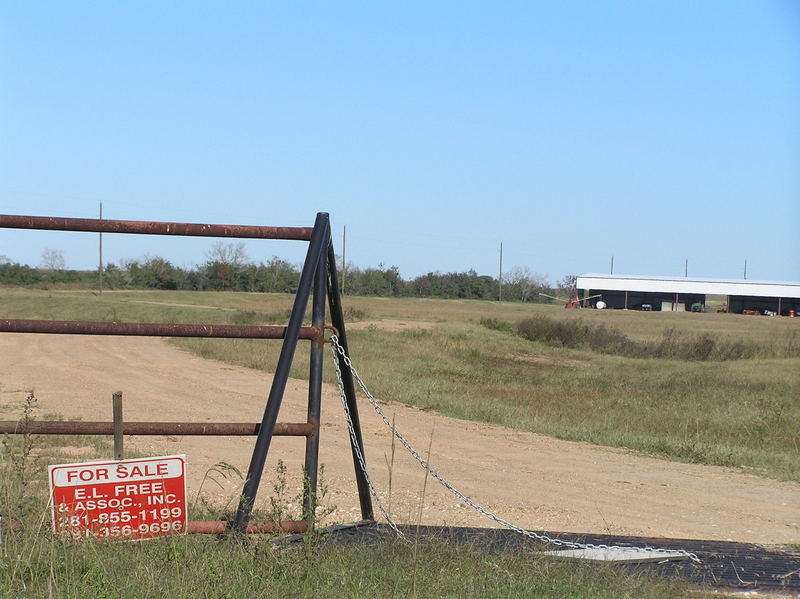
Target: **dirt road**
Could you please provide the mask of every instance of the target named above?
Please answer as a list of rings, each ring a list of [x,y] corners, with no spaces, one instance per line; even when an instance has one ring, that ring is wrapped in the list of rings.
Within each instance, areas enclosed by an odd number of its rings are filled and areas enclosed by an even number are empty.
[[[624,451],[565,441],[484,424],[461,421],[399,405],[389,405],[386,412],[396,415],[397,427],[419,448],[425,451],[433,433],[431,464],[476,501],[520,526],[535,529],[778,543],[800,543],[800,485],[763,479],[724,468],[682,464],[633,456]],[[123,390],[126,420],[260,421],[270,380],[266,374],[199,358],[174,348],[161,339],[0,334],[0,404],[21,403],[27,390],[34,388],[41,412],[92,420],[110,420],[112,391]],[[359,519],[350,452],[338,395],[332,387],[324,388],[321,457],[330,493],[325,501],[338,507],[331,519],[344,522]],[[126,441],[139,450],[163,454],[186,453],[190,463],[190,491],[196,491],[208,468],[222,460],[246,471],[253,442],[251,438],[139,437]],[[400,522],[415,522],[423,485],[423,472],[399,447],[394,466],[391,511]],[[368,462],[375,482],[387,503],[390,435],[366,403],[360,404]],[[465,507],[433,481],[428,481],[422,523],[487,526],[492,523]],[[304,440],[297,438],[275,438],[258,501],[267,500],[277,458],[282,457],[292,475],[300,473]],[[279,421],[303,421],[305,416],[306,386],[303,381],[290,380]],[[237,485],[226,481],[224,491],[206,481],[203,493],[221,504],[236,496]],[[294,476],[290,485],[292,495],[299,489],[299,476]],[[5,408],[4,419],[12,418],[12,411]]]

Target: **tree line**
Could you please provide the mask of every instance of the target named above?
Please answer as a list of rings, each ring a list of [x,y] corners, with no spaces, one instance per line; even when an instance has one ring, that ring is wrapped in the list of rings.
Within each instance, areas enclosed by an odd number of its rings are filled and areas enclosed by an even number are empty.
[[[243,244],[218,244],[214,245],[205,262],[194,267],[182,268],[159,256],[105,264],[102,273],[103,289],[147,289],[294,293],[299,283],[301,267],[276,256],[264,262],[255,263],[247,258]],[[502,284],[498,278],[478,274],[474,269],[463,272],[431,272],[407,280],[402,277],[397,266],[358,267],[348,264],[339,270],[340,285],[346,294],[391,297],[429,297],[451,299],[473,299],[496,300],[502,294],[503,301],[552,301],[538,294],[567,295],[574,287],[574,277],[566,277],[555,285],[550,284],[545,277],[525,267],[515,267],[503,275]],[[62,254],[56,250],[45,250],[39,267],[18,264],[0,255],[0,284],[28,286],[62,284],[76,287],[97,288],[101,272],[70,270],[65,268]]]

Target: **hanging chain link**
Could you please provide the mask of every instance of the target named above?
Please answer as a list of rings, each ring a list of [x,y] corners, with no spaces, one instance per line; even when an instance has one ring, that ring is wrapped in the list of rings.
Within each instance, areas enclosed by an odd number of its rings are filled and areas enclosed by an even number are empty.
[[[682,550],[676,550],[660,548],[581,543],[552,537],[521,528],[501,518],[477,503],[456,488],[433,469],[391,422],[365,384],[340,343],[337,334],[332,334],[331,339],[331,346],[339,389],[351,438],[361,467],[367,480],[371,492],[384,516],[393,530],[403,539],[403,534],[389,517],[380,500],[370,480],[364,459],[356,439],[355,432],[346,400],[337,352],[358,383],[361,390],[375,411],[394,435],[419,464],[424,469],[450,492],[471,508],[502,526],[529,538],[557,546],[572,549],[591,549],[607,551],[641,551],[653,554],[677,554],[688,558],[695,562],[701,563],[696,554]]]
[[[405,540],[405,536],[393,520],[388,511],[384,506],[370,478],[358,439],[356,434],[346,396],[343,383],[342,375],[334,346],[332,345],[333,360],[337,378],[337,382],[352,445],[362,471],[365,477],[370,492],[378,506],[382,514],[387,521],[389,525],[399,538]],[[341,347],[338,343],[338,338],[334,342],[337,347]],[[352,366],[348,363],[348,367],[352,370]],[[341,349],[342,355],[346,355]],[[332,339],[337,337],[332,335]]]

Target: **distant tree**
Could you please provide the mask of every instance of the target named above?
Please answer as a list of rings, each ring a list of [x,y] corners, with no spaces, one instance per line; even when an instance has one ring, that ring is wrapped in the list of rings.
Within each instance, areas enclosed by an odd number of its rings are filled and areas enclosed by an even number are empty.
[[[215,290],[245,290],[252,289],[254,282],[248,278],[249,273],[246,267],[249,262],[243,242],[235,243],[216,242],[207,254],[207,261],[201,268],[202,277],[205,282],[205,288]]]
[[[569,294],[570,293],[576,291],[577,281],[577,275],[567,275],[558,282],[557,285],[558,290]]]
[[[166,289],[173,290],[178,288],[177,280],[178,276],[178,269],[165,259],[160,257],[153,257],[147,256],[143,262],[135,261],[131,261],[127,263],[127,269],[130,282],[132,286],[156,289]]]
[[[391,295],[391,287],[385,276],[385,271],[380,268],[368,268],[359,272],[358,283],[358,289],[360,294],[371,295],[386,296]]]
[[[377,268],[370,267],[363,270],[348,263],[346,286],[348,294],[355,295],[401,296],[406,293],[405,283],[401,277],[398,266],[392,266],[387,268],[381,263]]]
[[[398,296],[402,295],[404,282],[400,274],[399,267],[395,266],[391,266],[390,268],[384,270],[383,274],[386,281],[389,295]]]
[[[344,263],[341,256],[337,254],[335,257],[338,270],[338,274],[341,294],[355,293],[351,285],[353,273],[358,273],[359,269],[351,262]]]
[[[65,270],[65,262],[63,253],[61,250],[57,250],[46,248],[42,254],[42,259],[41,268],[50,271],[58,271]]]
[[[295,266],[277,256],[273,256],[266,264],[262,263],[259,267],[259,279],[263,281],[263,291],[271,292],[288,293],[294,292],[299,284],[300,270]]]
[[[230,243],[216,242],[206,254],[209,263],[217,262],[221,264],[236,266],[241,266],[245,264],[249,261],[245,249],[245,245],[243,242],[235,243]]]
[[[111,289],[123,288],[129,284],[126,271],[119,268],[115,263],[107,263],[104,267],[104,285]]]
[[[510,297],[524,302],[535,300],[538,293],[545,289],[549,289],[549,283],[544,275],[532,272],[528,266],[522,267],[518,266],[509,270],[506,276],[506,282],[510,292]]]
[[[31,285],[41,282],[42,278],[41,272],[26,265],[22,265],[18,263],[14,263],[10,262],[0,262],[0,283],[12,285]]]
[[[104,283],[111,288],[135,288],[295,293],[299,283],[301,267],[274,255],[268,262],[253,263],[247,256],[244,243],[230,243],[216,242],[207,253],[207,261],[200,265],[175,266],[164,258],[147,256],[137,260],[124,260],[116,264],[105,264]],[[463,272],[429,272],[409,280],[403,279],[397,266],[386,267],[382,262],[376,267],[360,268],[348,262],[345,269],[339,260],[340,284],[349,294],[403,297],[414,296],[465,299],[492,299],[496,297],[498,279],[485,275],[480,275],[473,269]],[[39,269],[14,263],[7,257],[0,255],[0,284],[22,285],[43,284],[93,285],[96,281],[93,272],[66,270],[63,251],[45,249]],[[514,267],[504,277],[503,299],[520,301],[539,301],[538,292],[569,294],[575,287],[576,276],[568,276],[558,282],[554,291],[545,277],[527,267]]]

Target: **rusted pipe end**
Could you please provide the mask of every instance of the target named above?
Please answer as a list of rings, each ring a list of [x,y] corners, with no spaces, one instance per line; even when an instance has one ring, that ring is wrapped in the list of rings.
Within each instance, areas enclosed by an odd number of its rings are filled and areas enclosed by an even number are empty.
[[[324,335],[324,330],[329,330],[338,337],[339,337],[339,330],[335,327],[331,325],[324,325],[323,328],[323,337]],[[323,343],[330,343],[333,341],[325,339]]]
[[[247,527],[245,532],[248,534],[260,534],[281,533],[300,534],[308,532],[308,522],[305,520],[288,520],[278,524],[271,522],[250,522]],[[192,534],[222,534],[233,531],[227,521],[190,521],[188,532]]]
[[[314,325],[309,325],[311,326],[302,327],[303,331],[307,331],[305,338],[302,331],[300,338],[310,339],[312,343],[323,344],[325,343],[324,331],[325,327],[321,327]]]

